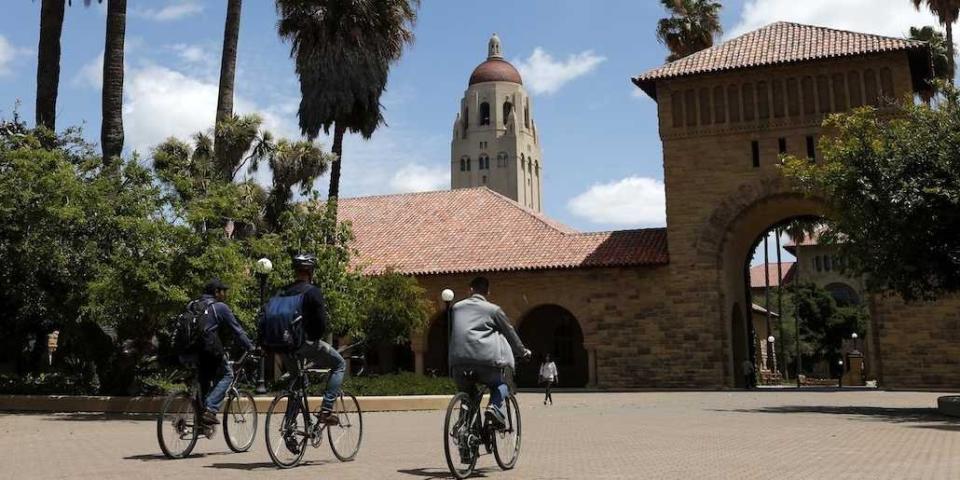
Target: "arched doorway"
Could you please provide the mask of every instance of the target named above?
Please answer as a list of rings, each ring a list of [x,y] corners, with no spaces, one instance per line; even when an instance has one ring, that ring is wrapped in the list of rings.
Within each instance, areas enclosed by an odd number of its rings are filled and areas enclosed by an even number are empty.
[[[446,311],[433,316],[427,335],[426,351],[424,357],[424,374],[429,376],[433,375],[438,376],[447,376],[449,372],[448,361],[448,325]]]
[[[558,387],[584,387],[588,381],[588,355],[583,345],[583,333],[578,321],[572,313],[559,305],[542,305],[530,310],[521,321],[518,332],[525,345],[534,352],[535,358],[533,362],[517,364],[516,384],[521,387],[536,387],[537,383],[540,363],[546,353],[550,353],[556,363],[559,377]]]

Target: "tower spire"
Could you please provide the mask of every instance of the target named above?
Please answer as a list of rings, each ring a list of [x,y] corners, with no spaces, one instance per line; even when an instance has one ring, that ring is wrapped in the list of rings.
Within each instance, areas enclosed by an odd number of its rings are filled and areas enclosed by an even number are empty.
[[[493,59],[495,58],[502,59],[501,41],[495,32],[491,37],[488,44],[488,59]]]

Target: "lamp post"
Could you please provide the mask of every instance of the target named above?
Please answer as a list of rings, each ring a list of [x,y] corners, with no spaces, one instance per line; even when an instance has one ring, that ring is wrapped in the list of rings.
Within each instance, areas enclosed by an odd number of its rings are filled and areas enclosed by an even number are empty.
[[[838,361],[838,365],[840,366],[840,374],[838,382],[839,388],[842,388],[842,379],[844,372],[844,362],[842,359]]]
[[[452,315],[451,304],[455,296],[454,291],[448,288],[443,290],[441,293],[441,300],[445,303],[447,324],[448,329],[447,344],[448,368],[448,376],[452,376],[452,367],[449,363],[449,352],[452,329]]]
[[[254,271],[259,284],[260,294],[260,309],[262,315],[266,299],[266,284],[269,274],[273,268],[272,263],[269,259],[264,257],[258,260],[255,265]],[[255,391],[258,394],[263,394],[267,392],[265,384],[265,358],[261,353],[258,363],[258,372],[257,385]]]

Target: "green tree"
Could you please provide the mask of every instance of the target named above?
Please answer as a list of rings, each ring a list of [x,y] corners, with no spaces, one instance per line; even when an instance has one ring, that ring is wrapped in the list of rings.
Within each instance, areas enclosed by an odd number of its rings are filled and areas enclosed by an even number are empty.
[[[409,340],[412,333],[420,331],[427,326],[431,310],[429,302],[425,299],[425,291],[414,278],[389,270],[382,274],[370,278],[370,290],[366,304],[364,329],[365,335],[371,342],[388,342],[401,344]]]
[[[910,39],[926,42],[929,46],[934,74],[935,78],[939,79],[946,82],[951,82],[954,76],[953,65],[950,60],[950,54],[948,50],[947,42],[943,34],[931,26],[925,26],[920,28],[916,27],[911,27],[909,33]],[[935,88],[936,82],[927,88],[923,88],[920,93],[923,100],[928,103],[937,92]]]
[[[229,118],[233,116],[233,103],[238,41],[242,6],[242,0],[228,0],[224,32],[216,116],[215,123],[215,147],[218,152],[218,163],[222,164],[229,163],[226,159],[219,158],[221,154],[226,155],[226,149],[221,146],[222,140],[222,135],[220,131],[220,125]]]
[[[952,80],[955,67],[953,36],[952,26],[957,20],[960,15],[960,0],[911,0],[916,9],[920,10],[922,6],[926,5],[929,9],[938,19],[945,28],[946,36],[946,45],[949,64],[950,79]]]
[[[826,361],[832,370],[842,358],[841,348],[843,339],[850,338],[851,334],[856,332],[863,333],[866,324],[867,314],[862,306],[839,305],[826,290],[812,283],[790,285],[789,309],[784,309],[799,316],[800,321],[800,346],[804,364],[809,372],[815,363]]]
[[[666,9],[670,16],[659,20],[656,33],[658,40],[668,48],[670,53],[666,61],[671,62],[713,46],[715,37],[723,33],[719,15],[722,5],[718,0],[660,0],[662,6]]]
[[[107,12],[103,70],[101,140],[101,146],[105,162],[112,164],[117,162],[121,155],[124,141],[124,135],[122,115],[123,99],[124,65],[124,54],[126,15],[126,0],[107,0]]]
[[[904,102],[895,106],[895,111],[882,114],[871,108],[858,109],[849,114],[832,115],[825,123],[825,134],[820,143],[823,154],[822,163],[812,163],[805,159],[790,158],[785,161],[784,171],[801,189],[826,201],[828,209],[824,241],[838,245],[840,255],[847,259],[847,268],[857,275],[864,276],[871,290],[891,289],[907,300],[928,299],[960,289],[960,183],[960,104],[957,91],[951,86],[941,84],[944,100],[932,106]]]
[[[415,21],[419,0],[276,0],[279,14],[278,34],[291,43],[291,55],[294,59],[302,95],[298,115],[301,132],[312,140],[322,130],[328,134],[333,127],[332,152],[335,156],[331,169],[328,199],[338,199],[344,133],[348,131],[369,138],[383,121],[380,99],[386,86],[390,65],[400,58],[404,46],[413,41],[412,27]],[[329,203],[335,215],[336,201]]]

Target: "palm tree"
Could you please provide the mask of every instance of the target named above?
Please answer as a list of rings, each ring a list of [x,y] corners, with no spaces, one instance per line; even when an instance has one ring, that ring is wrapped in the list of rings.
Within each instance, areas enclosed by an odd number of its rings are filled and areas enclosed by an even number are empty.
[[[65,13],[65,3],[73,3],[62,0],[41,0],[40,34],[38,45],[37,80],[37,88],[35,114],[36,118],[36,125],[55,130],[56,116],[56,106],[58,93],[60,69],[61,47],[60,41]],[[92,0],[83,0],[86,5],[90,4]]]
[[[336,155],[332,164],[328,196],[331,215],[335,215],[336,201],[339,191],[343,136],[348,131],[370,138],[377,127],[383,122],[380,99],[386,85],[390,65],[400,58],[404,46],[413,41],[412,27],[415,22],[419,0],[276,0],[279,14],[278,32],[281,37],[291,42],[291,57],[294,58],[302,96],[298,113],[299,123],[302,133],[312,140],[318,135],[321,129],[327,134],[333,126],[332,152]]]
[[[223,43],[220,76],[215,126],[215,136],[216,150],[219,155],[226,152],[226,148],[221,148],[222,138],[219,125],[233,115],[233,103],[238,41],[241,15],[242,0],[228,0]],[[226,163],[226,159],[218,157],[218,163]]]
[[[925,4],[933,14],[937,16],[941,24],[944,25],[946,34],[947,52],[949,63],[950,78],[952,79],[955,71],[954,49],[952,25],[955,23],[960,15],[960,0],[911,0],[918,11]]]
[[[949,83],[952,79],[954,74],[951,68],[950,59],[948,51],[947,44],[944,34],[938,31],[933,26],[925,26],[921,28],[915,27],[911,27],[909,33],[909,38],[913,40],[923,41],[927,43],[930,51],[935,78]],[[920,95],[924,102],[929,103],[933,95],[937,93],[937,84],[932,84],[921,90]]]
[[[662,19],[658,22],[656,34],[660,42],[666,46],[671,51],[666,61],[674,61],[713,46],[714,37],[722,33],[722,28],[719,17],[719,12],[722,6],[718,0],[660,0],[664,8],[669,12],[670,16]]]
[[[124,138],[122,115],[124,68],[124,52],[126,13],[126,0],[107,0],[107,21],[104,51],[102,105],[101,145],[105,162],[111,162],[115,159],[119,159],[123,148]]]
[[[326,172],[330,164],[331,157],[312,141],[300,141],[292,142],[282,138],[269,153],[268,162],[272,172],[272,187],[268,195],[266,209],[264,217],[268,224],[276,230],[280,227],[281,215],[286,209],[293,195],[292,188],[299,185],[300,195],[308,195],[315,180]]]

